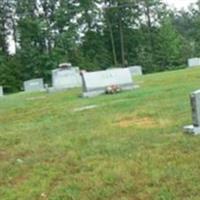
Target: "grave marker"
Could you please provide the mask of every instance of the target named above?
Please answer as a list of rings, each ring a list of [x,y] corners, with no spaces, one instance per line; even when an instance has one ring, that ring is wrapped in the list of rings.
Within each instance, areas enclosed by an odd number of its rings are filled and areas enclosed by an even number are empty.
[[[188,60],[188,66],[191,67],[196,67],[200,66],[200,58],[191,58],[189,59]]]
[[[200,90],[196,90],[198,91],[194,91],[190,96],[190,99],[192,111],[192,117],[193,125],[186,126],[184,127],[184,131],[187,133],[191,133],[196,135],[199,134],[200,134]]]
[[[79,69],[78,67],[73,67],[69,68],[62,68],[56,69],[52,71],[52,75],[53,89],[56,90],[60,90],[73,88],[80,87],[82,86],[82,82]]]
[[[4,87],[0,86],[0,97],[3,97],[4,93],[3,95],[3,88]]]
[[[24,82],[24,88],[25,92],[31,92],[44,91],[44,84],[43,79],[39,78],[38,79],[34,79],[30,80]]]
[[[120,87],[121,90],[130,90],[136,88],[136,87],[133,83],[132,77],[130,72],[128,68],[121,68],[117,69],[112,69],[103,71],[91,72],[84,72],[82,73],[83,89],[83,96],[86,97],[91,97],[106,93],[106,91],[107,87],[112,86],[116,86]]]
[[[142,68],[141,66],[131,66],[127,68],[130,70],[132,76],[139,76],[143,75]]]

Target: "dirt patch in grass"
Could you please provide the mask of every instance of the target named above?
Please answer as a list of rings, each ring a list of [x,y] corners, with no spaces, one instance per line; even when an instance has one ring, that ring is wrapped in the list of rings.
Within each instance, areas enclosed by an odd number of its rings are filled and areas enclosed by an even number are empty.
[[[114,122],[115,125],[122,128],[127,128],[133,126],[144,128],[148,128],[165,127],[171,124],[170,120],[166,119],[155,119],[151,117],[147,117],[131,116],[127,116],[129,117],[124,117],[119,119]]]
[[[149,117],[141,117],[134,116],[130,117],[126,117],[122,118],[116,122],[115,121],[115,125],[116,125],[122,128],[127,128],[131,126],[135,126],[147,128],[152,128],[157,126],[157,124],[155,120]]]
[[[159,119],[157,120],[158,126],[162,127],[166,127],[172,125],[172,124],[171,120],[167,119]]]
[[[2,150],[0,150],[0,161],[2,161],[8,159],[9,155],[6,151]]]
[[[18,176],[10,180],[10,184],[14,186],[18,186],[21,185],[26,181],[27,181],[28,178],[25,176]]]

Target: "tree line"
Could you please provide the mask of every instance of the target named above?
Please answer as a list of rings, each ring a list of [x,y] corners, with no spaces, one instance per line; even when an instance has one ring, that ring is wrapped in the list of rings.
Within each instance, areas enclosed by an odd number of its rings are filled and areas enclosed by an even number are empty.
[[[91,71],[113,67],[124,67],[134,65],[142,65],[145,73],[176,69],[184,67],[187,61],[188,57],[200,56],[200,0],[195,5],[191,5],[188,10],[177,11],[164,4],[162,0],[30,0],[0,0],[0,85],[4,86],[6,92],[20,91],[23,81],[34,78],[43,77],[47,83],[51,83],[51,70],[57,67],[60,62],[71,62],[74,66],[78,66],[82,69]],[[9,49],[11,40],[14,45],[15,53],[11,54]]]

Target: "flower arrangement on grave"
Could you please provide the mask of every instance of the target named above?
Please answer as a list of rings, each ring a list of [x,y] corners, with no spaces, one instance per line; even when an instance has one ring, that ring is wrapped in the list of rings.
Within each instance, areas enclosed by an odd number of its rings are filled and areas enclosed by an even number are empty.
[[[113,94],[118,93],[122,90],[121,89],[118,85],[111,85],[112,86],[108,86],[106,89],[106,94]]]

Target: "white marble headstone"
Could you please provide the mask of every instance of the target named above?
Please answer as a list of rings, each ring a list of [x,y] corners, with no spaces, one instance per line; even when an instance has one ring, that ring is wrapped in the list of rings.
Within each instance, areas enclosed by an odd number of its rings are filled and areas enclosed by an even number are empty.
[[[200,66],[200,58],[191,58],[189,59],[188,60],[188,66],[191,67],[195,67]]]
[[[90,97],[99,95],[105,93],[107,87],[114,85],[118,86],[123,90],[127,90],[134,89],[135,87],[133,83],[132,77],[130,72],[128,68],[120,68],[118,69],[112,69],[103,71],[91,72],[84,72],[82,73],[83,89],[83,96],[86,97]]]
[[[38,79],[34,79],[30,80],[24,82],[24,88],[25,92],[30,92],[43,91],[44,89],[44,84],[43,79],[39,78]]]
[[[127,68],[130,70],[130,71],[133,77],[134,76],[139,76],[143,75],[142,68],[141,66],[131,66]]]
[[[0,86],[0,97],[4,96],[3,95],[3,88],[4,87]]]
[[[79,69],[78,67],[71,67],[73,68],[65,69],[61,69],[63,68],[56,69],[52,71],[52,76],[53,88],[56,90],[68,89],[73,88],[80,87],[82,86],[82,82]]]

